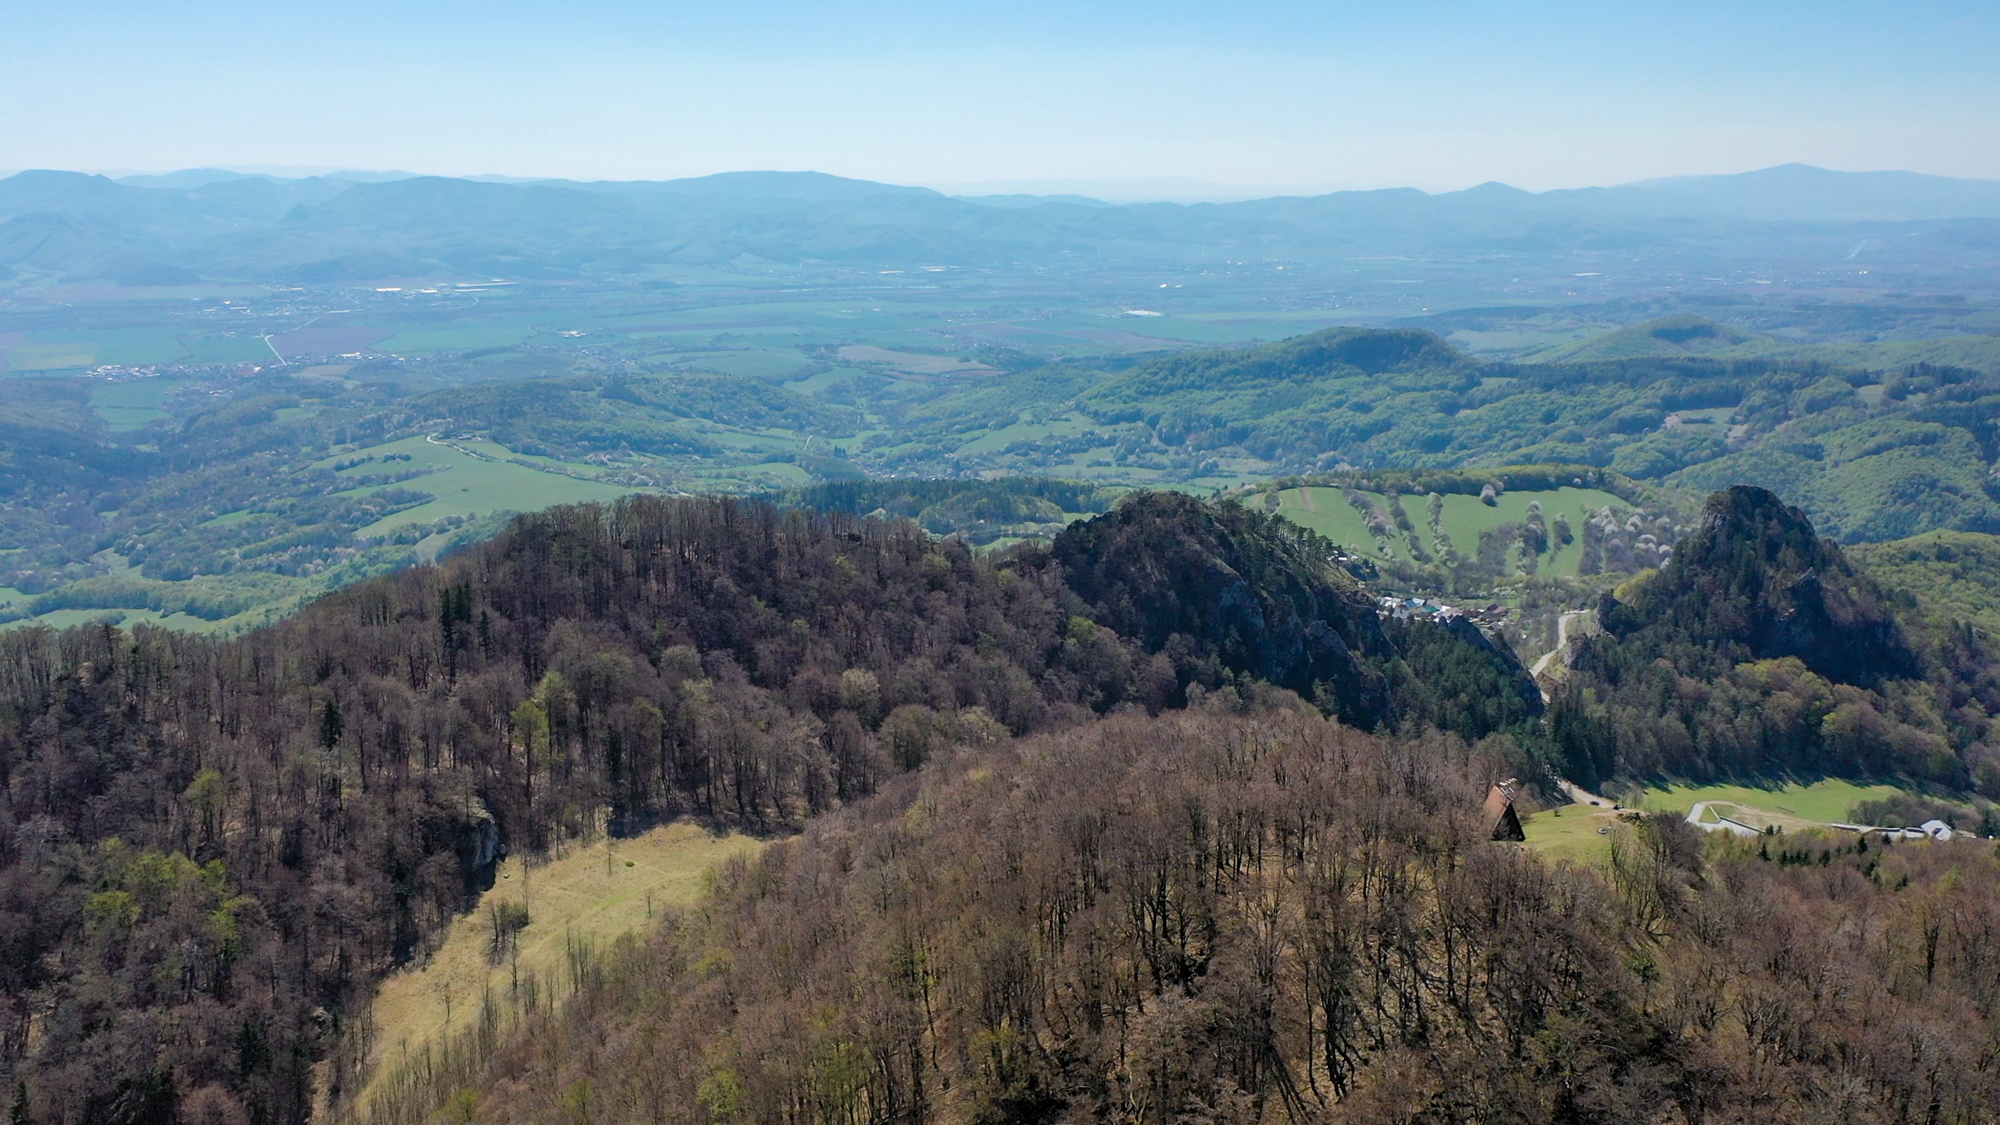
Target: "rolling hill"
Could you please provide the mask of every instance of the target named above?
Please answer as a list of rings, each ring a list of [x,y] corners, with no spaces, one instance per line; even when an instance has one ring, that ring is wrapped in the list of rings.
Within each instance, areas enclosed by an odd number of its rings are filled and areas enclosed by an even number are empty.
[[[494,182],[411,176],[377,180],[159,177],[123,182],[73,173],[31,170],[0,181],[0,223],[28,225],[11,233],[0,227],[0,266],[62,277],[160,285],[182,277],[321,281],[401,277],[585,278],[641,274],[666,264],[829,262],[879,266],[1015,267],[1027,260],[1107,265],[1220,264],[1245,257],[1327,263],[1378,254],[1506,256],[1548,268],[1613,247],[1664,264],[1712,269],[1799,268],[1851,259],[1906,273],[1946,259],[1990,274],[1999,238],[1992,186],[1972,181],[1776,169],[1743,178],[1532,194],[1494,183],[1436,196],[1405,189],[1201,205],[1143,204],[1112,206],[1056,199],[1002,208],[933,191],[808,173],[745,172],[659,183]],[[71,224],[62,243],[30,240],[25,229],[58,220]],[[1801,176],[1814,187],[1807,202],[1787,210]]]

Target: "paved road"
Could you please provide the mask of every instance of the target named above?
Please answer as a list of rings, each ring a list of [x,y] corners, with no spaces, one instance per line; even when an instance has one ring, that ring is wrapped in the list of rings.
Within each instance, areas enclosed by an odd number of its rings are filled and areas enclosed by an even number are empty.
[[[1555,647],[1547,653],[1540,657],[1530,669],[1531,675],[1539,677],[1557,655],[1566,654],[1573,623],[1578,622],[1592,615],[1593,611],[1587,610],[1565,611],[1558,617],[1558,635]]]

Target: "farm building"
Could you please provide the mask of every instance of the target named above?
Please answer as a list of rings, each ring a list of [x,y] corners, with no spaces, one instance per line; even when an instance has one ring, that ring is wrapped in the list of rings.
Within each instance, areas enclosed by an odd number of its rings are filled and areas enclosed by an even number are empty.
[[[1491,838],[1495,840],[1525,841],[1525,832],[1514,806],[1515,779],[1510,779],[1495,784],[1491,787],[1483,805],[1483,814],[1486,822],[1491,825]]]

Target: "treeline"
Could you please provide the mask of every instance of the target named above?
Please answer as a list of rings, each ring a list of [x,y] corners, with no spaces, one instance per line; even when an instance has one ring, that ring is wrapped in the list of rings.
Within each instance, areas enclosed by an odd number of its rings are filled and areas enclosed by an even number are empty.
[[[1530,722],[1540,703],[1513,657],[1476,634],[1398,645],[1320,539],[1262,514],[1154,493],[1062,534],[1053,546],[988,559],[909,524],[735,502],[643,497],[522,517],[496,541],[433,568],[416,568],[347,589],[272,627],[224,642],[150,629],[19,630],[0,639],[0,1088],[20,1091],[22,1119],[44,1123],[168,1121],[182,1104],[262,1122],[299,1122],[310,1112],[311,1075],[384,971],[419,954],[480,887],[499,846],[527,849],[685,814],[780,830],[867,795],[956,742],[1059,729],[1110,711],[1158,712],[1197,698],[1250,698],[1264,679],[1296,688],[1328,711],[1383,728],[1446,725],[1473,738]],[[337,1104],[354,1079],[333,1056],[321,1087]],[[1514,702],[1466,710],[1467,694]]]
[[[579,973],[567,1007],[530,1014],[520,1034],[470,1041],[373,1108],[375,1122],[417,1121],[444,1106],[450,1121],[741,1122],[1127,1121],[1132,1122],[1590,1122],[1755,1120],[1968,1123],[1989,1120],[2000,1086],[1989,1057],[1996,1027],[2000,863],[1985,845],[1873,847],[1825,840],[1705,841],[1677,818],[1639,818],[1616,829],[1607,868],[1553,867],[1490,836],[1472,811],[1501,763],[1453,739],[1384,741],[1291,709],[1232,715],[1205,708],[1156,718],[1134,715],[954,757],[722,874],[713,903]]]
[[[966,497],[1019,498],[1046,501],[1059,512],[1100,513],[1110,508],[1128,489],[1062,479],[1025,477],[990,480],[890,479],[820,483],[787,492],[771,498],[786,505],[864,515],[880,509],[895,517],[916,518],[922,511]]]
[[[1851,565],[1835,543],[1819,538],[1805,514],[1762,489],[1738,485],[1710,497],[1699,531],[1676,545],[1672,565],[1599,604],[1603,633],[1583,639],[1570,662],[1571,674],[1552,701],[1548,725],[1562,772],[1585,786],[1618,776],[1716,777],[1812,773],[1909,777],[2000,796],[2000,760],[1988,746],[1991,715],[2000,710],[2000,659],[1990,638],[1967,625],[1952,625],[1900,610],[1868,576]]]
[[[408,432],[440,427],[481,433],[519,453],[581,460],[594,453],[639,453],[666,456],[694,453],[712,457],[726,448],[686,424],[692,419],[757,429],[783,428],[823,436],[851,436],[862,421],[853,409],[812,400],[763,380],[676,372],[647,375],[582,376],[454,386],[398,403],[389,422],[394,430]]]
[[[1508,491],[1552,491],[1566,487],[1602,490],[1636,506],[1643,505],[1672,509],[1680,498],[1610,470],[1586,464],[1537,464],[1475,469],[1456,468],[1344,470],[1288,477],[1260,486],[1260,490],[1269,491],[1311,486],[1355,489],[1366,492],[1487,496]]]
[[[879,513],[913,520],[933,534],[958,535],[975,544],[986,544],[1003,537],[1049,536],[1060,530],[1070,513],[1103,513],[1129,490],[1066,480],[1027,477],[992,480],[947,480],[892,479],[826,482],[771,496],[777,504],[864,515]]]

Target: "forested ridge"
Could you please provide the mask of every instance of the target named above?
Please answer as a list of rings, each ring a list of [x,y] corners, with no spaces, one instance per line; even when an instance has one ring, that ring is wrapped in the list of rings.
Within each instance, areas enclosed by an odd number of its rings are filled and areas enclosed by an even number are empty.
[[[1326,543],[1261,512],[1145,493],[1041,546],[989,558],[903,523],[726,501],[644,498],[522,516],[498,540],[437,567],[413,568],[333,594],[284,623],[222,642],[152,629],[19,630],[0,637],[0,1059],[21,1120],[42,1122],[301,1121],[310,1113],[314,1064],[336,1102],[354,1078],[332,1050],[380,974],[420,953],[473,897],[499,846],[528,849],[686,814],[782,831],[865,796],[952,745],[1065,728],[1109,711],[1158,712],[1195,699],[1253,701],[1281,682],[1356,722],[1413,732],[1442,725],[1473,738],[1529,723],[1540,705],[1514,657],[1477,636],[1386,631]],[[1118,606],[1152,604],[1163,589],[1177,591],[1184,614],[1165,630],[1131,624]],[[1515,700],[1468,713],[1463,698]],[[1157,554],[1105,561],[1139,543]]]
[[[1617,830],[1606,869],[1551,865],[1491,837],[1474,810],[1500,761],[1446,739],[1383,739],[1283,705],[1242,715],[1207,706],[1153,717],[1136,714],[952,756],[723,874],[713,903],[588,966],[563,1010],[533,1014],[513,1037],[468,1035],[459,1054],[382,1107],[375,1120],[512,1122],[1606,1122],[1983,1122],[2000,1098],[1994,1067],[2000,866],[1991,848],[1703,838],[1677,817],[1639,818]]]
[[[1806,773],[1901,776],[2000,794],[2000,761],[1991,747],[1993,713],[2000,712],[2000,659],[1991,636],[1970,624],[1929,613],[1907,595],[1901,605],[1816,531],[1806,515],[1761,488],[1734,486],[1710,497],[1697,532],[1677,545],[1672,564],[1600,599],[1601,634],[1582,639],[1571,661],[1572,673],[1551,701],[1549,730],[1563,771],[1583,784],[1628,775],[1706,778]]]
[[[355,1107],[358,1014],[383,973],[420,958],[477,895],[502,847],[534,852],[683,815],[798,838],[725,875],[702,912],[667,921],[649,945],[572,956],[565,1005],[521,1008],[521,1038],[489,1021],[442,1066],[400,1076],[375,1116],[415,1122],[446,1106],[475,1120],[889,1121],[1724,1120],[1789,1106],[1801,1120],[1974,1121],[1993,1103],[1994,857],[1979,844],[1930,851],[1815,840],[1703,845],[1672,819],[1618,827],[1606,873],[1560,868],[1492,843],[1475,813],[1489,783],[1553,766],[1579,781],[1832,770],[1994,788],[1987,716],[2000,702],[1986,637],[1885,593],[1775,496],[1743,487],[1717,495],[1670,565],[1607,596],[1543,725],[1539,695],[1511,653],[1468,625],[1388,621],[1325,540],[1252,507],[1142,492],[1040,544],[982,556],[906,521],[736,501],[647,497],[523,516],[485,547],[332,594],[290,620],[228,641],[106,626],[0,635],[0,1057],[17,1120],[45,1123],[294,1122]]]

